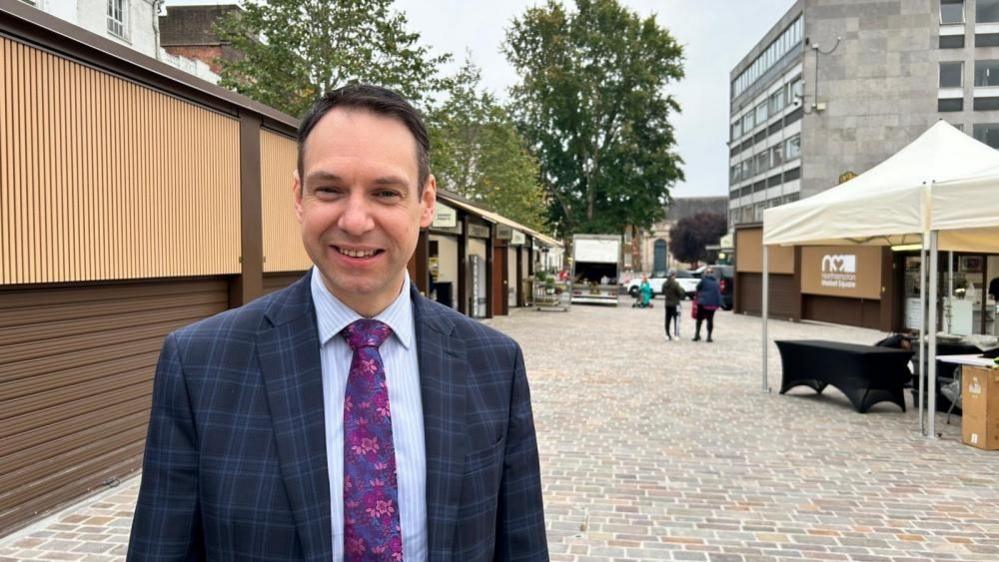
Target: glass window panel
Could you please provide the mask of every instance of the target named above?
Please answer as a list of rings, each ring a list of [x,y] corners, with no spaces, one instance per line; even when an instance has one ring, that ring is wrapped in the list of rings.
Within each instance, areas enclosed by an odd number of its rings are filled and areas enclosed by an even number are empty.
[[[962,87],[962,74],[963,62],[941,62],[939,66],[939,88],[958,88]]]
[[[974,138],[994,148],[999,148],[999,123],[987,123],[983,124],[975,124],[973,127],[973,134]]]
[[[941,0],[940,13],[940,22],[943,24],[958,24],[964,22],[964,14],[963,16],[964,7],[963,0]]]
[[[999,0],[977,0],[976,5],[976,23],[999,22]]]
[[[762,102],[756,107],[755,111],[756,115],[755,119],[758,124],[762,124],[766,121],[768,116],[767,109],[767,102]]]
[[[786,148],[785,154],[787,162],[800,156],[800,135],[795,135],[787,140],[785,144]]]
[[[999,60],[975,61],[975,81],[974,85],[977,87],[994,86],[999,86]]]

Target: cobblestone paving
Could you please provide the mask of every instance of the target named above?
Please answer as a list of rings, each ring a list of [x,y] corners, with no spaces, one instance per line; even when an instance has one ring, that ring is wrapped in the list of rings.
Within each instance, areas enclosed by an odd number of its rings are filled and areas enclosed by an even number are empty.
[[[938,416],[942,439],[927,440],[918,435],[916,414],[884,402],[863,415],[856,413],[843,395],[830,387],[821,397],[805,387],[783,396],[761,392],[759,319],[719,312],[714,343],[690,342],[692,320],[683,318],[683,339],[666,343],[661,328],[663,309],[633,310],[625,298],[620,308],[574,307],[570,313],[522,311],[487,322],[519,340],[525,351],[540,442],[550,545],[553,561],[605,561],[695,560],[718,562],[827,561],[903,562],[957,560],[999,561],[999,455],[960,444],[959,421],[949,426]],[[0,542],[0,560],[121,560],[138,483],[137,478]],[[845,327],[773,321],[770,338],[818,338],[871,343],[883,336],[879,332]],[[779,356],[771,345],[769,386],[780,387]]]

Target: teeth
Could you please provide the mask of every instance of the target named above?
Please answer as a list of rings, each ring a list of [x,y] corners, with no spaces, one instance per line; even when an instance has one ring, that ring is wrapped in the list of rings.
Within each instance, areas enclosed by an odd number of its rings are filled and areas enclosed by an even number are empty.
[[[375,250],[367,251],[358,251],[340,248],[340,252],[348,256],[357,258],[364,257],[370,257],[375,254]]]

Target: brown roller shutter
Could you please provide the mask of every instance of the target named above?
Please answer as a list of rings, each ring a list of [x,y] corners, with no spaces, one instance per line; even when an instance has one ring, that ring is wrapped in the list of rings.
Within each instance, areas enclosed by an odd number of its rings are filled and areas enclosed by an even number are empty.
[[[300,279],[305,273],[303,270],[298,272],[270,273],[264,273],[263,284],[263,291],[265,295],[287,287]]]
[[[226,309],[229,285],[223,279],[177,280],[28,288],[0,288],[0,467],[0,536],[8,533],[37,517],[79,497],[112,478],[120,478],[140,467],[155,367],[164,336],[175,329]]]

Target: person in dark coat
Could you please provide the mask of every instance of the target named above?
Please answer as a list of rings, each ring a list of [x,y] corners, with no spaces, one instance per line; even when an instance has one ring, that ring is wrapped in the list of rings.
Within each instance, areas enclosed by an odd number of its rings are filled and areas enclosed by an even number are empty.
[[[676,275],[675,271],[670,271],[666,282],[663,287],[663,293],[665,301],[666,314],[665,315],[665,332],[668,340],[672,340],[671,328],[678,317],[678,308],[686,293],[676,280]],[[677,333],[678,338],[680,333]]]
[[[715,270],[712,268],[708,268],[702,277],[700,282],[696,286],[697,312],[694,341],[699,341],[702,322],[706,320],[707,324],[707,341],[712,343],[713,319],[716,310],[721,306],[722,300],[720,285],[715,276]]]

